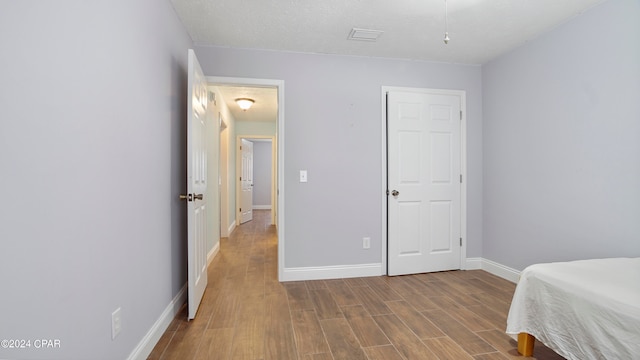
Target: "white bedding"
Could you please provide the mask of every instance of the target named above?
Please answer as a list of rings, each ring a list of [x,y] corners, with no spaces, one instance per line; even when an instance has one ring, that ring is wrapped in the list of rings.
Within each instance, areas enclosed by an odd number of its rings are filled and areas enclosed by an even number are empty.
[[[531,265],[521,273],[508,316],[506,332],[510,334],[528,333],[562,356],[572,360],[603,359],[640,359],[640,258],[614,258]]]

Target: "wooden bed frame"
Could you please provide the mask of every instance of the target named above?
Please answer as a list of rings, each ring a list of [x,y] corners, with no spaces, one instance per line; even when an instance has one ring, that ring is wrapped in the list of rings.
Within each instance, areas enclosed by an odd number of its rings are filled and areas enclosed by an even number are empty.
[[[523,356],[528,357],[533,356],[535,341],[535,337],[527,333],[522,332],[518,334],[518,340],[517,349],[518,353]]]

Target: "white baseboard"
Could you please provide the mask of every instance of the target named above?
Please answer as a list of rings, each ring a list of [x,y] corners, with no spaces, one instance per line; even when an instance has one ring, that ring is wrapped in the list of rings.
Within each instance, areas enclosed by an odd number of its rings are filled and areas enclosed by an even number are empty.
[[[383,269],[381,263],[375,263],[373,264],[367,264],[336,266],[308,267],[292,268],[284,268],[283,275],[281,281],[285,282],[290,281],[318,280],[344,278],[378,276],[386,275],[386,269]],[[517,284],[521,272],[490,260],[479,257],[477,258],[467,258],[464,265],[464,270],[484,270],[492,274]]]
[[[271,210],[271,205],[253,205],[252,209],[255,210]]]
[[[187,286],[186,283],[183,287],[165,309],[158,319],[132,352],[127,359],[130,360],[146,360],[159,340],[171,323],[185,302],[187,297]]]
[[[373,264],[345,265],[341,266],[304,267],[298,268],[284,268],[283,275],[281,281],[321,280],[328,279],[348,278],[359,277],[379,276],[385,274],[380,263],[375,263]]]
[[[228,228],[228,233],[230,236],[234,230],[236,226],[236,221],[234,220],[230,225]]]
[[[482,269],[482,258],[467,258],[465,262],[465,265],[464,270],[477,270]]]
[[[207,255],[207,266],[209,265],[216,256],[218,254],[220,247],[220,240],[218,240],[218,241]]]
[[[487,259],[481,258],[482,265],[481,269],[486,271],[492,274],[512,282],[516,284],[519,280],[520,275],[520,271],[506,266]]]

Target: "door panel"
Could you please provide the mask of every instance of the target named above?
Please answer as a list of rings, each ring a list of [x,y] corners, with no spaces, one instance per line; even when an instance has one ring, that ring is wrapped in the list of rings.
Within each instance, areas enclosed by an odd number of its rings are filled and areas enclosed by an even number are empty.
[[[241,217],[241,224],[252,220],[253,196],[253,142],[243,139],[241,141]]]
[[[188,103],[187,126],[187,196],[188,239],[187,243],[188,261],[188,319],[194,319],[207,285],[207,252],[206,248],[207,230],[207,200],[205,196],[207,188],[207,153],[206,132],[208,99],[206,79],[192,49],[188,51]]]
[[[461,106],[461,99],[459,95],[440,94],[436,92],[409,92],[393,91],[388,93],[387,118],[388,156],[388,187],[390,191],[388,199],[388,275],[395,275],[447,270],[460,268],[461,200],[461,185],[458,179],[461,173],[461,127],[459,117]]]
[[[431,161],[431,183],[450,184],[451,182],[451,169],[452,165],[451,152],[452,152],[451,145],[452,143],[451,134],[441,133],[432,133],[430,141],[431,145],[430,155]]]
[[[452,229],[453,225],[451,201],[432,201],[430,204],[430,219],[429,223],[431,243],[430,253],[434,253],[452,251]]]
[[[420,181],[420,159],[421,134],[418,132],[411,132],[403,131],[399,133],[399,159],[398,157],[399,165],[399,180],[401,184],[418,184]]]
[[[422,207],[420,202],[413,202],[407,201],[399,204],[398,207],[398,238],[403,240],[399,244],[399,256],[416,255],[420,255],[422,252],[420,239],[421,227],[421,213]]]

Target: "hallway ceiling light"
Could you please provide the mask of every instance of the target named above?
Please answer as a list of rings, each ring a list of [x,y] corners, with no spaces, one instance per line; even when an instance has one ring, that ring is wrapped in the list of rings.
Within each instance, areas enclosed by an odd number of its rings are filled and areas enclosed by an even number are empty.
[[[254,103],[254,100],[249,98],[238,98],[234,100],[236,101],[236,102],[241,109],[245,111],[249,109]]]

